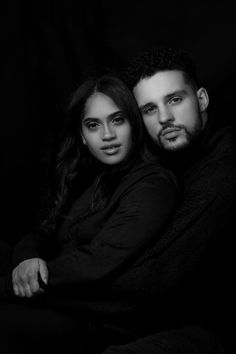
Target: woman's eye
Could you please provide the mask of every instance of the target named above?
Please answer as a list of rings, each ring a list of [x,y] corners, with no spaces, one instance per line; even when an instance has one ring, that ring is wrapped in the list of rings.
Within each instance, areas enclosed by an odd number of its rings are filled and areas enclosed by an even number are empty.
[[[91,130],[95,130],[98,126],[98,123],[96,122],[88,122],[86,125],[87,129]]]
[[[113,117],[112,123],[118,125],[123,123],[125,119],[123,116],[118,116],[114,118]]]

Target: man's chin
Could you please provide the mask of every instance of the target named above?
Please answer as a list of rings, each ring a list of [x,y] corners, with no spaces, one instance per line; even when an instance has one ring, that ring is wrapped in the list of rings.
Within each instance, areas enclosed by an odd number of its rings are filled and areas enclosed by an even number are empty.
[[[159,141],[160,146],[164,151],[173,152],[177,152],[187,148],[190,144],[190,142],[186,139],[180,139],[176,138],[178,139],[168,139],[170,140],[164,139]]]

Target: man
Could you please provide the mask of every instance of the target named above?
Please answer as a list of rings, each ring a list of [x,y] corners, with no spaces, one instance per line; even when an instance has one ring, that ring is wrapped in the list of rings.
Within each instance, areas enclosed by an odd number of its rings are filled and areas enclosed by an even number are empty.
[[[235,276],[234,248],[236,207],[236,146],[231,127],[217,127],[207,114],[209,99],[206,89],[199,86],[194,66],[187,53],[178,49],[162,47],[151,49],[132,61],[125,73],[124,78],[132,90],[139,106],[148,135],[150,148],[160,156],[162,163],[176,174],[182,190],[183,199],[169,226],[146,257],[144,261],[149,272],[143,278],[152,281],[151,289],[156,300],[156,306],[153,310],[152,326],[148,323],[147,327],[154,328],[156,325],[156,331],[150,330],[150,334],[125,345],[108,347],[103,354],[187,354],[191,353],[200,354],[236,353],[236,349],[233,345],[235,328],[232,324],[235,320],[236,297],[234,288]]]

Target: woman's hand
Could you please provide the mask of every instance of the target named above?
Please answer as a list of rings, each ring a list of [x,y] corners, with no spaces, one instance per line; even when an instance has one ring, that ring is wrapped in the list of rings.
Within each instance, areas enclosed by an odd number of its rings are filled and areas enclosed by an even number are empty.
[[[48,277],[48,272],[47,265],[45,261],[39,258],[31,258],[19,263],[17,267],[13,270],[12,274],[12,278],[13,290],[15,295],[21,297],[31,297],[43,293],[44,291],[40,286],[38,277],[40,276],[43,282],[47,285]]]

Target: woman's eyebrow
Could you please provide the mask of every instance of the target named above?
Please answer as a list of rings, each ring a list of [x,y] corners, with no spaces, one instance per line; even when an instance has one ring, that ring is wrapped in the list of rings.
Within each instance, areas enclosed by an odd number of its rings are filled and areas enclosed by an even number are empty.
[[[123,111],[119,110],[114,112],[107,117],[112,118],[113,118],[118,115],[122,113],[122,112]]]
[[[82,121],[86,123],[87,121],[91,121],[92,120],[98,122],[100,119],[96,117],[84,117]],[[122,111],[120,110],[118,111],[116,111],[107,116],[108,119],[111,119],[118,115],[122,113]]]
[[[99,122],[98,121],[100,120],[98,118],[94,117],[86,117],[82,119],[82,122],[85,123],[92,120],[93,121]]]

